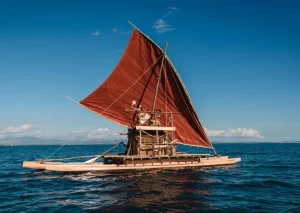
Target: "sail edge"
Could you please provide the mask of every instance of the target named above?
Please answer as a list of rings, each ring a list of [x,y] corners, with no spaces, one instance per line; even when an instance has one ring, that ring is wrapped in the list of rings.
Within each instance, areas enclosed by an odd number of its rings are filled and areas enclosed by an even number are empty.
[[[189,94],[188,93],[187,89],[182,80],[179,74],[171,60],[168,56],[169,55],[165,55],[166,58],[169,63],[172,67],[175,73],[184,89],[184,91],[189,100],[190,103],[197,117],[202,126],[202,123],[200,119],[199,118],[197,111],[196,111]],[[129,24],[130,24],[138,31],[148,39],[154,44],[162,51],[163,51],[161,47],[150,38],[149,36],[142,32],[142,31],[129,21],[128,20]],[[211,146],[212,147],[204,147],[206,148],[210,148],[214,149],[212,144],[204,128],[203,127],[205,135],[208,141]],[[187,143],[186,145],[188,145]]]

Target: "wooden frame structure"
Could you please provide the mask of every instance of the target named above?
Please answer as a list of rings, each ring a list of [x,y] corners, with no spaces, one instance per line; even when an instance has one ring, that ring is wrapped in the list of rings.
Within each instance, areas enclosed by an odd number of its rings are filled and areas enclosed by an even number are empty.
[[[206,148],[210,148],[214,151],[214,155],[204,154],[188,154],[180,152],[176,152],[176,148],[178,144],[185,144],[184,141],[177,141],[175,132],[178,129],[185,130],[185,125],[189,125],[185,118],[179,122],[186,123],[180,127],[177,122],[177,128],[174,125],[174,116],[181,112],[163,111],[155,109],[160,81],[163,74],[165,79],[167,78],[167,74],[163,72],[164,63],[168,63],[173,68],[174,72],[183,88],[177,93],[185,93],[186,99],[181,99],[187,104],[185,100],[190,101],[190,108],[195,111],[185,87],[174,66],[166,54],[168,44],[166,41],[164,51],[148,37],[137,28],[133,24],[129,22],[134,28],[147,38],[162,51],[162,55],[159,56],[153,66],[161,59],[157,81],[153,80],[152,85],[156,85],[151,89],[155,88],[152,107],[147,105],[153,109],[144,110],[141,106],[134,107],[137,101],[132,100],[132,105],[130,110],[126,109],[124,113],[133,113],[132,120],[136,119],[128,130],[128,141],[125,152],[121,154],[106,154],[110,151],[122,143],[122,142],[100,155],[92,156],[81,156],[82,158],[93,157],[93,158],[84,162],[69,163],[61,162],[56,162],[56,160],[67,160],[81,158],[79,157],[60,159],[29,161],[23,161],[23,167],[25,168],[67,172],[105,171],[119,170],[138,169],[170,168],[187,167],[193,167],[227,165],[233,164],[241,161],[241,158],[233,158],[229,159],[228,156],[218,156],[201,125],[195,112],[192,118],[197,120],[202,130],[201,134],[207,141]],[[89,107],[75,101],[68,97],[71,100],[83,107],[103,117],[123,126],[127,126],[113,119],[110,119],[103,114],[109,107],[102,111],[102,113]],[[166,120],[161,127],[160,116],[164,115]],[[110,106],[118,100],[124,93],[123,93],[111,103]],[[182,140],[189,136],[181,137],[177,133],[177,137]],[[103,162],[96,162],[99,158],[103,158]],[[148,98],[148,102],[152,97],[152,93]],[[162,100],[160,100],[160,106],[162,106]],[[190,130],[194,130],[191,126]],[[166,87],[166,80],[165,81],[165,89]]]

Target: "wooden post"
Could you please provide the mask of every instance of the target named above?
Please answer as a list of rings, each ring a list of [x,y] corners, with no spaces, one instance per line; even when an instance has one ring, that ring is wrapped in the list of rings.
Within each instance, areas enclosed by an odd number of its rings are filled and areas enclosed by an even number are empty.
[[[155,156],[155,152],[154,145],[152,142],[152,156]]]
[[[163,64],[163,63],[165,59],[166,51],[168,44],[166,40],[164,51],[163,52],[164,56],[162,57],[162,61],[161,63],[159,75],[157,81],[156,89],[153,103],[152,112],[154,112],[156,101],[158,90],[160,80],[162,72]]]
[[[131,136],[129,136],[128,141],[127,148],[128,146],[127,155],[128,156],[129,156],[131,151],[133,141],[132,140]]]
[[[171,127],[173,127],[173,113],[171,113]],[[174,139],[174,131],[172,131],[172,142]]]
[[[142,130],[139,130],[139,145],[138,154],[140,155],[141,150],[140,152],[141,149],[142,139]]]

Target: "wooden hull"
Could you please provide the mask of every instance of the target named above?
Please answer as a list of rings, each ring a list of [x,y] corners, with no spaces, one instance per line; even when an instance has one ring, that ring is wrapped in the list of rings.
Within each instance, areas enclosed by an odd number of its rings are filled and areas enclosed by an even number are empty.
[[[144,164],[127,164],[129,165],[122,164],[118,165],[116,164],[112,164],[94,163],[90,164],[84,163],[73,163],[51,162],[27,161],[23,161],[23,167],[30,169],[42,170],[62,172],[81,172],[102,171],[106,171],[129,170],[149,169],[172,168],[195,167],[205,167],[227,165],[234,164],[240,162],[242,158],[228,158],[228,156],[222,156],[218,157],[211,157],[203,159],[199,162],[175,162],[153,163],[149,163],[145,162]]]

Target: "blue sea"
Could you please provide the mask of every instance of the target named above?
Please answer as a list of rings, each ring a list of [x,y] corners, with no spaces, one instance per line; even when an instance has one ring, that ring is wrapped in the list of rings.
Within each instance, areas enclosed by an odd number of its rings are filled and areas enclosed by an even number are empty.
[[[148,170],[117,173],[61,173],[34,171],[22,169],[22,161],[45,158],[60,146],[0,146],[0,212],[7,212],[137,212],[267,212],[300,212],[300,144],[235,144],[216,144],[215,147],[219,154],[243,158],[241,163],[230,166],[165,170]],[[63,157],[100,154],[113,145],[84,145],[82,146],[64,146],[54,157]],[[193,148],[181,146],[181,150],[191,153],[200,150]],[[122,147],[117,152],[123,152]]]

